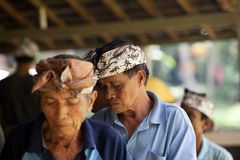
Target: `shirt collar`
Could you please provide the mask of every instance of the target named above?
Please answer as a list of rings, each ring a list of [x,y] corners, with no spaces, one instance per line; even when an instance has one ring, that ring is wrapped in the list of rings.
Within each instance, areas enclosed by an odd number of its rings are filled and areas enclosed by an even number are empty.
[[[198,155],[198,159],[202,159],[206,158],[206,153],[208,152],[208,148],[206,142],[207,144],[207,139],[203,136],[202,140],[202,144],[201,149]]]
[[[166,108],[167,106],[160,100],[156,94],[150,91],[147,91],[148,96],[153,100],[153,107],[150,113],[146,119],[146,121],[148,121],[153,124],[159,124],[166,121],[167,119],[167,113]],[[111,124],[115,123],[116,124],[121,125],[121,124],[117,117],[117,114],[113,113],[112,114],[108,108],[107,112],[109,112],[106,114],[111,114],[110,118],[111,117],[112,117],[110,121],[109,118],[107,121],[111,123]]]
[[[161,124],[161,123],[166,121],[167,119],[166,113],[167,114],[166,108],[167,110],[165,103],[164,103],[160,100],[156,94],[150,91],[147,91],[148,96],[153,100],[153,107],[149,115],[149,122],[155,124]]]

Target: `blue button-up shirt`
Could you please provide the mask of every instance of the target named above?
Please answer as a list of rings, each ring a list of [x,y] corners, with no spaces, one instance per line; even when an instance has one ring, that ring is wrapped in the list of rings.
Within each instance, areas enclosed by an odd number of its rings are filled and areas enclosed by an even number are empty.
[[[84,143],[82,151],[75,157],[75,160],[127,160],[127,154],[126,145],[124,141],[118,132],[112,127],[102,123],[89,119],[85,119],[82,125],[83,132],[84,136]],[[26,160],[51,160],[55,159],[51,152],[47,149],[46,144],[44,147],[44,140],[42,136],[42,131],[41,127],[43,122],[45,118],[42,114],[37,121],[32,122],[21,125],[10,132],[2,153],[0,156],[0,160],[15,160],[19,159]]]
[[[203,137],[202,145],[201,149],[197,158],[199,160],[233,160],[233,158],[231,154],[224,148],[212,142],[205,137]]]
[[[188,117],[184,111],[180,107],[168,104],[161,102],[157,96],[153,92],[148,92],[149,97],[154,101],[154,105],[152,111],[150,112],[136,129],[131,137],[128,136],[127,130],[123,125],[118,119],[117,115],[113,113],[108,109],[105,108],[96,113],[92,118],[96,120],[102,121],[111,125],[118,130],[119,130],[122,135],[127,143],[127,149],[132,160],[192,160],[196,160],[196,152],[195,135],[190,121]]]

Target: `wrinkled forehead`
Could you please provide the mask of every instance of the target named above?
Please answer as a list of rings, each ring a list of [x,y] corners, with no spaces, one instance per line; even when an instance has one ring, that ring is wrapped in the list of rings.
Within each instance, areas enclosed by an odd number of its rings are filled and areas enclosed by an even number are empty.
[[[127,82],[125,81],[129,80],[129,78],[126,74],[122,73],[118,73],[118,74],[111,76],[103,78],[98,80],[100,84],[108,83],[121,82]]]
[[[57,97],[55,98],[59,97],[64,98],[75,97],[79,97],[83,95],[84,94],[80,94],[81,92],[81,90],[70,90],[60,89],[58,90],[46,90],[40,91],[41,98],[42,97]]]

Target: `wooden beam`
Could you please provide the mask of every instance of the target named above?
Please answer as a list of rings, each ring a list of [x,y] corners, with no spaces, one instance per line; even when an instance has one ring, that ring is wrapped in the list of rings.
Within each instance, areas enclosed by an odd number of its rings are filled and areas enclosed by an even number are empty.
[[[112,41],[113,39],[114,38],[110,35],[106,34],[102,34],[101,37],[103,37],[106,43],[108,43]]]
[[[198,14],[198,11],[194,8],[193,7],[190,2],[189,0],[176,0],[176,1],[183,10],[188,14]]]
[[[13,36],[17,37],[21,37],[25,36],[31,38],[45,37],[60,38],[79,35],[83,37],[87,37],[105,34],[110,35],[114,34],[115,35],[129,34],[142,32],[146,33],[151,32],[155,32],[164,31],[168,28],[173,28],[177,31],[186,30],[195,28],[199,28],[202,24],[208,24],[214,27],[228,26],[232,25],[236,25],[237,21],[236,17],[238,16],[234,13],[218,13],[214,14],[209,14],[190,16],[182,16],[171,18],[156,18],[140,20],[134,20],[125,22],[107,23],[96,25],[73,26],[69,26],[64,28],[59,28],[57,27],[53,28],[49,28],[45,30],[36,29],[7,31],[0,32],[0,41],[6,40]]]
[[[152,3],[152,0],[138,0],[139,3],[148,14],[153,17],[156,17],[161,15],[161,12],[160,14],[158,7],[157,9],[153,1]]]
[[[163,40],[165,39],[159,40],[150,40],[149,43],[152,44],[170,44],[175,43],[188,42],[192,42],[201,41],[208,40],[210,39],[206,36],[197,36],[195,35],[193,36],[181,38],[178,40]],[[223,40],[230,39],[236,37],[236,35],[232,33],[224,33],[220,36],[219,36],[217,40]]]
[[[56,49],[56,47],[55,43],[52,39],[46,38],[41,38],[41,41],[50,49]]]
[[[66,26],[64,21],[51,10],[42,0],[29,0],[29,2],[30,2],[38,9],[42,7],[44,7],[46,10],[47,14],[51,20],[52,21],[56,24],[61,27],[65,27]]]
[[[210,39],[217,39],[218,36],[217,35],[211,26],[207,24],[203,24],[202,26],[203,28],[206,32]]]
[[[225,11],[230,12],[236,12],[237,6],[237,1],[235,0],[217,0],[217,1],[222,9]],[[238,3],[240,3],[239,0]]]
[[[168,28],[166,31],[173,41],[179,41],[179,39],[180,39],[178,34],[175,30]]]
[[[142,33],[138,33],[138,37],[140,41],[140,42],[142,45],[149,44],[149,40],[146,35],[145,33],[141,32]]]
[[[26,18],[25,17],[21,12],[17,11],[17,9],[16,9],[8,2],[4,0],[0,0],[0,6],[10,15],[15,19],[21,24],[28,27],[29,28],[33,29],[34,27],[34,25]]]
[[[73,36],[72,39],[79,48],[85,48],[86,46],[86,44],[83,39],[79,36]]]
[[[193,7],[189,0],[176,0],[178,4],[182,7],[185,12],[191,15],[195,15],[199,14],[199,13],[196,8]],[[201,26],[204,28],[202,29],[206,31],[208,36],[210,37],[208,38],[215,39],[217,38],[217,35],[211,26],[206,23],[202,24]]]
[[[129,20],[129,17],[128,16],[120,6],[115,0],[104,0],[102,1],[106,4],[105,5],[109,7],[113,12],[114,13],[121,19],[124,20]]]
[[[96,20],[91,16],[85,8],[80,5],[78,1],[74,0],[66,0],[66,1],[76,12],[88,22],[92,24],[96,24]]]
[[[12,16],[20,23],[28,28],[33,29],[35,29],[34,25],[26,18],[25,17],[22,13],[16,10],[18,9],[16,9],[9,3],[4,0],[0,0],[0,4],[6,12],[7,12]],[[54,43],[49,40],[45,39],[43,41],[47,47],[48,46],[50,48],[54,48]],[[15,38],[15,41],[13,41],[16,46],[17,44],[16,45],[17,40]],[[21,38],[23,37],[18,37]]]
[[[158,40],[149,40],[147,44],[170,44],[182,42],[192,42],[208,40],[208,37],[206,36],[192,36],[190,37],[182,38],[177,41],[171,40],[164,40],[166,39]],[[56,49],[58,50],[63,49],[69,49],[76,48],[76,46],[73,42],[72,44],[68,44],[58,45]],[[224,40],[229,39],[237,36],[232,34],[234,33],[225,33],[218,37],[218,40]],[[83,48],[93,48],[98,46],[102,46],[104,44],[98,43],[100,44],[86,44],[86,47]],[[10,48],[5,49],[0,47],[0,49],[2,53],[9,53],[13,50]],[[46,48],[44,45],[42,49],[41,47],[41,50],[49,50],[49,48]],[[139,45],[141,45],[140,43]]]

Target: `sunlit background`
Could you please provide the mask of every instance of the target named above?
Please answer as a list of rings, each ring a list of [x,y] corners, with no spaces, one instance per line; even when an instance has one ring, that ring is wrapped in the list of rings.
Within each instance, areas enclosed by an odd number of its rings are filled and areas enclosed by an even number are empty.
[[[168,86],[170,91],[176,99],[176,103],[180,103],[183,93],[185,87],[200,92],[205,92],[209,98],[215,103],[214,115],[215,127],[229,129],[240,129],[240,123],[239,82],[238,58],[237,41],[235,40],[226,40],[224,41],[207,41],[191,43],[182,43],[167,45],[151,45],[143,46],[143,48],[147,54],[147,62],[151,72],[151,75],[159,79]],[[12,74],[16,67],[15,61],[10,54],[6,55],[0,54],[0,80]],[[36,60],[37,61],[41,59],[63,53],[70,54],[76,54],[82,56],[86,53],[87,50],[62,50],[58,51],[50,51],[39,54]],[[33,66],[28,72],[32,75],[37,74]],[[161,93],[161,86],[155,86],[159,88]]]

